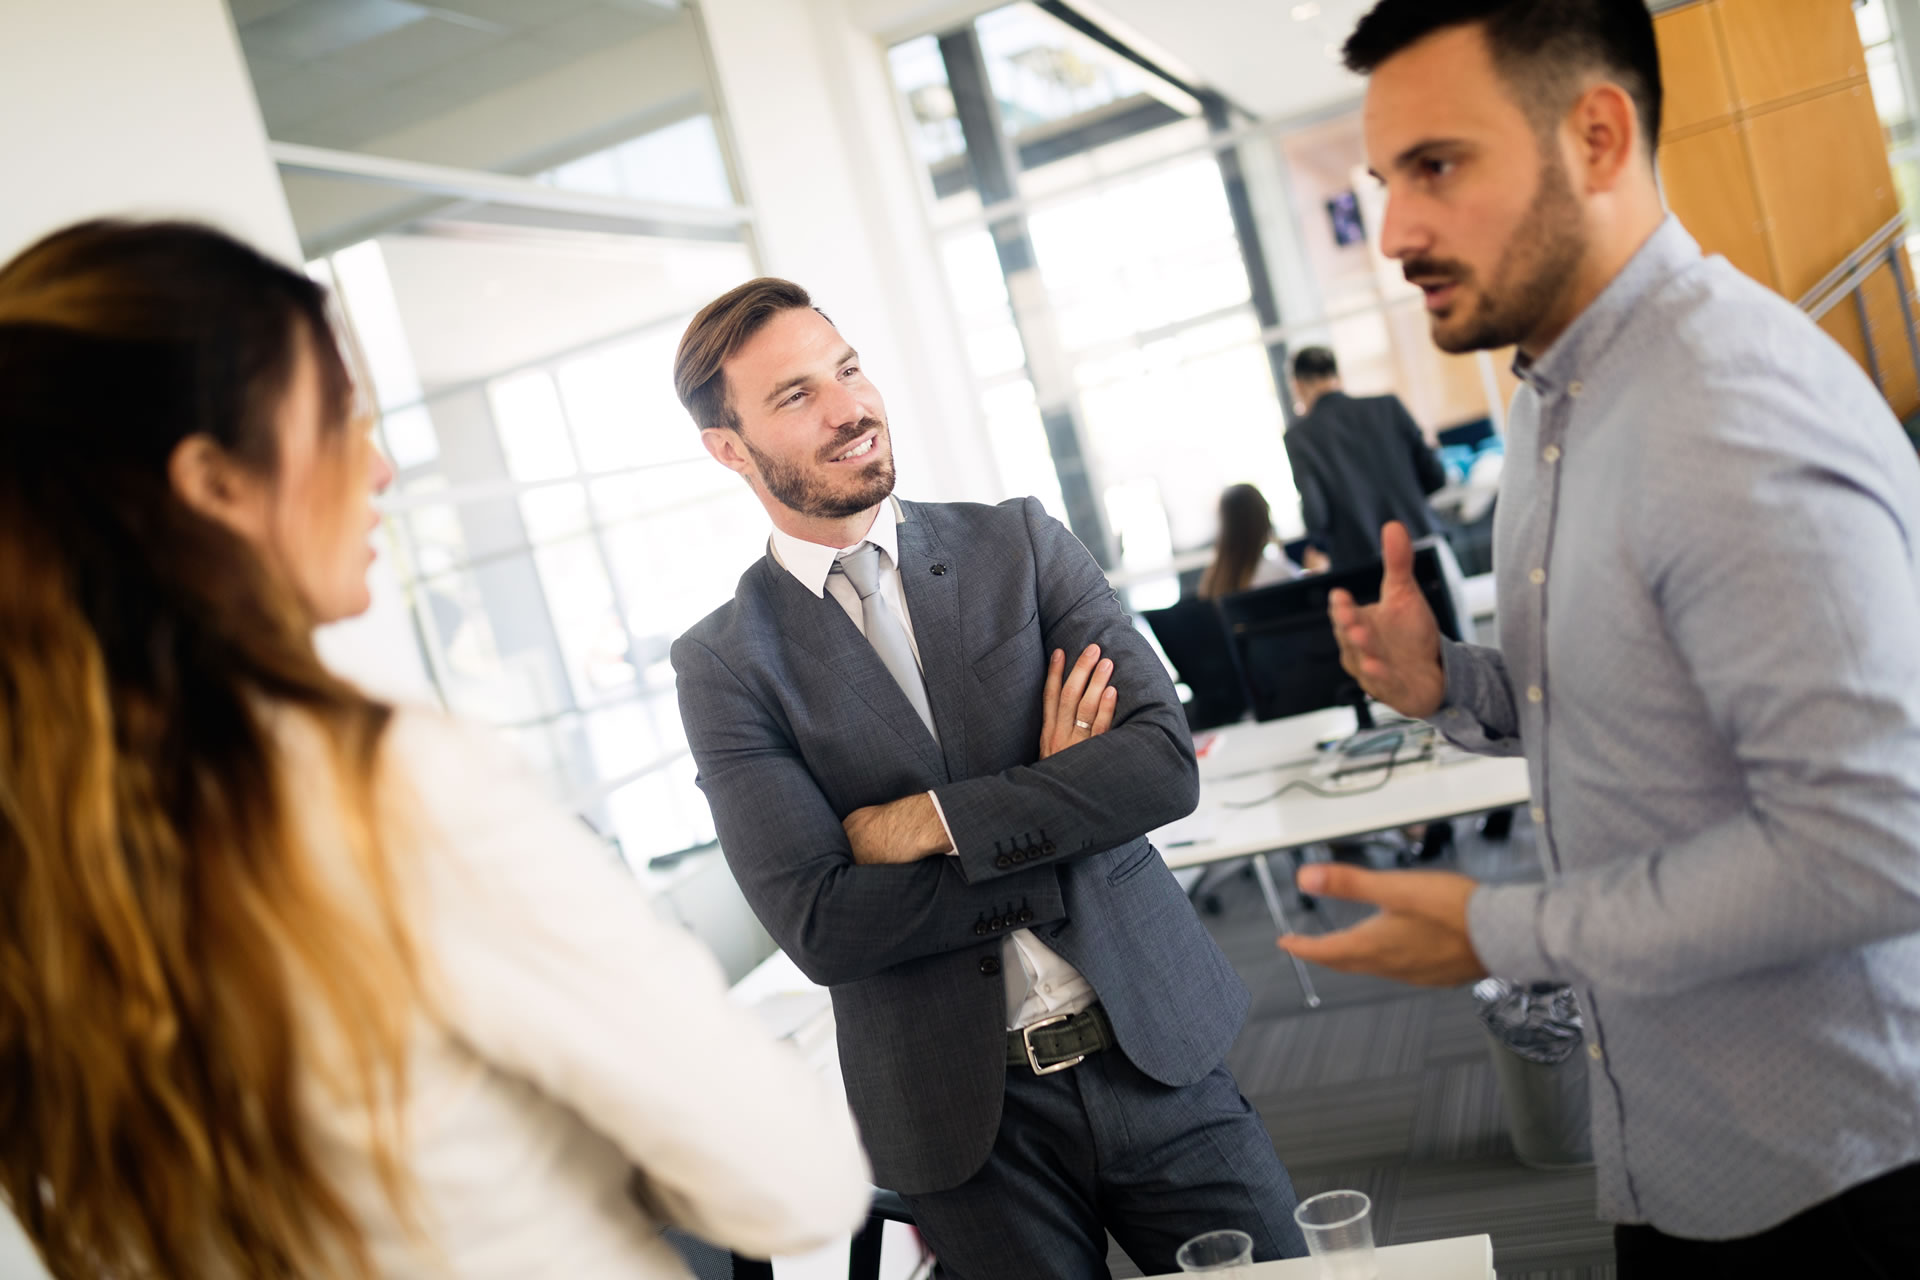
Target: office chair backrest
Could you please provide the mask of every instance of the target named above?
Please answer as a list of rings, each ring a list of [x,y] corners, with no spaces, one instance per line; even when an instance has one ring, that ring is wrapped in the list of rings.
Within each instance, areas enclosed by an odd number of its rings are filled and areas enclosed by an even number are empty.
[[[1382,567],[1378,560],[1360,566],[1306,577],[1223,597],[1219,609],[1254,717],[1261,722],[1333,707],[1364,704],[1364,695],[1356,682],[1342,670],[1327,611],[1330,591],[1345,588],[1361,605],[1378,601]],[[1431,539],[1415,547],[1414,574],[1444,634],[1457,640],[1461,635],[1449,563]]]
[[[1190,730],[1197,731],[1237,721],[1246,713],[1247,698],[1229,639],[1214,601],[1187,598],[1168,608],[1142,612],[1163,652],[1193,696],[1186,709]]]

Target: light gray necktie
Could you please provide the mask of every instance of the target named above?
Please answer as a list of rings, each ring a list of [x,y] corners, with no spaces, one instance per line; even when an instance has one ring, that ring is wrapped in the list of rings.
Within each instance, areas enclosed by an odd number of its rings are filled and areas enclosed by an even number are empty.
[[[863,542],[857,549],[834,563],[833,570],[844,573],[860,597],[865,636],[931,733],[937,738],[921,672],[904,625],[880,594],[880,576],[883,568],[880,548],[870,542]]]

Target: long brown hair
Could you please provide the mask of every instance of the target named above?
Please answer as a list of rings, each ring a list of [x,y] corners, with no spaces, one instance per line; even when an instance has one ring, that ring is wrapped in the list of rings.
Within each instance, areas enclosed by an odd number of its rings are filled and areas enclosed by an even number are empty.
[[[1219,530],[1213,558],[1201,580],[1197,593],[1201,599],[1213,599],[1245,590],[1251,583],[1272,533],[1270,507],[1260,490],[1251,484],[1236,484],[1223,491],[1219,504]]]
[[[169,484],[168,461],[181,441],[200,433],[261,477],[278,474],[277,408],[304,343],[319,356],[330,404],[324,447],[342,443],[351,388],[319,286],[215,230],[185,224],[90,222],[50,235],[0,269],[0,1080],[0,1188],[55,1276],[301,1276],[371,1269],[357,1222],[323,1174],[300,1110],[311,1057],[299,1029],[308,991],[340,1031],[347,1086],[370,1109],[378,1169],[397,1207],[406,1200],[396,1128],[415,973],[392,874],[376,835],[378,751],[391,713],[322,667],[295,592],[241,536],[189,509]],[[295,836],[274,722],[290,712],[320,727],[347,820],[351,859],[372,892],[351,910]]]

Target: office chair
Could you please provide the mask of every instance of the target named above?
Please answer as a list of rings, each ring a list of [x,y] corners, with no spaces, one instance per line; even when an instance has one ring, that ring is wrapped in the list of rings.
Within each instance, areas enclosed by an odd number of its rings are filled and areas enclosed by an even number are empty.
[[[1170,607],[1142,612],[1166,657],[1193,697],[1184,707],[1190,731],[1196,732],[1241,720],[1247,708],[1247,697],[1229,637],[1214,601],[1185,599]]]

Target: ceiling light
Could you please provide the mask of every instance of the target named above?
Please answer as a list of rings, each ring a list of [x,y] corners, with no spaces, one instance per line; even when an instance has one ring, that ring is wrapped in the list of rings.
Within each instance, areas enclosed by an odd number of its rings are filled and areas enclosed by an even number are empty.
[[[1294,5],[1291,11],[1292,18],[1296,21],[1308,21],[1320,15],[1320,5],[1312,0],[1307,0],[1305,2]]]

